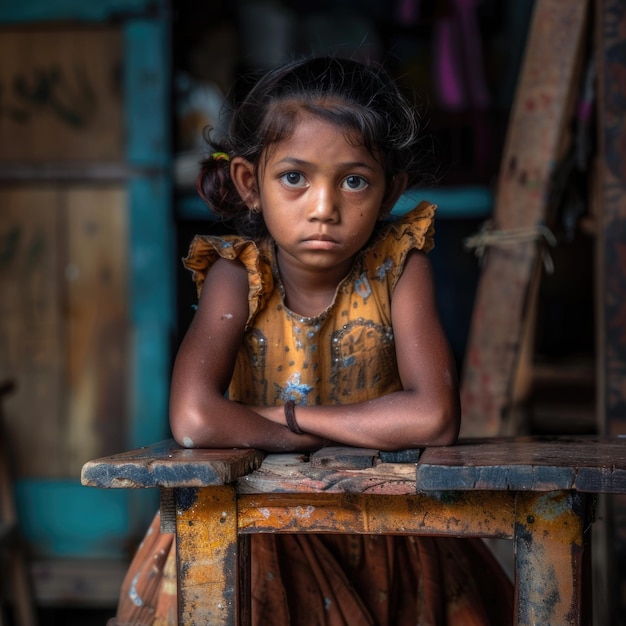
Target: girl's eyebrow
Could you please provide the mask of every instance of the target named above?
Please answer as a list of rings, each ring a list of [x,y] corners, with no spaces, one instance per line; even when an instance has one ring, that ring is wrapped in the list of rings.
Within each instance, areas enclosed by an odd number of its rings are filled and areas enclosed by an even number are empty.
[[[287,156],[275,162],[274,166],[288,165],[298,167],[303,167],[312,165],[310,162],[296,157]],[[362,161],[352,161],[340,163],[337,165],[342,168],[363,168],[374,171],[374,166]]]

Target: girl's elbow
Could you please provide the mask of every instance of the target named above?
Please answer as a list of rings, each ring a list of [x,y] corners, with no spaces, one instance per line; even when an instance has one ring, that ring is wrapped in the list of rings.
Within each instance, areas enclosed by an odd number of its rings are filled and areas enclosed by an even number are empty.
[[[192,448],[199,447],[194,444],[194,439],[188,435],[190,434],[179,433],[172,429],[172,433],[174,441],[180,446],[184,448]]]
[[[212,447],[210,443],[212,439],[210,424],[208,424],[198,416],[190,413],[175,413],[170,416],[170,429],[173,437],[177,444],[185,448]]]
[[[434,429],[433,438],[431,445],[436,446],[447,446],[454,445],[458,438],[460,430],[460,410],[457,406],[445,411],[444,411],[437,422],[437,427]]]
[[[170,427],[175,442],[180,446],[186,448],[193,448],[198,447],[195,442],[197,439],[193,430],[183,425],[172,423]]]
[[[437,436],[436,442],[432,445],[441,446],[449,446],[453,445],[457,442],[459,430],[459,428],[447,427]]]

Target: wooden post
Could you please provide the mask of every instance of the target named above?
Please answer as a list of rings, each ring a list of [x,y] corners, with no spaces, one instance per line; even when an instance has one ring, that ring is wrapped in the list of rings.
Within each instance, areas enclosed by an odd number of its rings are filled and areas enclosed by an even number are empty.
[[[245,593],[249,579],[248,537],[238,539],[237,510],[235,490],[232,486],[202,488],[175,488],[177,544],[177,561],[184,566],[180,568],[178,598],[179,623],[188,625],[210,624],[214,626],[248,626],[250,622],[249,595]],[[243,578],[241,585],[244,594],[241,613],[238,606],[239,588],[238,571]]]
[[[571,626],[581,624],[583,586],[582,581],[584,545],[583,540],[586,496],[571,492],[547,492],[541,493],[518,494],[515,526],[516,590],[517,626],[544,624],[554,626]]]
[[[588,8],[587,0],[536,0],[524,60],[509,124],[496,195],[492,239],[486,250],[485,265],[480,276],[464,365],[461,396],[463,413],[462,436],[493,436],[501,433],[503,417],[512,403],[513,386],[527,312],[526,303],[533,270],[541,260],[541,236],[538,230],[544,223],[547,209],[547,196],[554,164],[558,160],[565,128],[571,109]],[[504,235],[516,240],[504,243]]]
[[[597,0],[597,7],[598,122],[598,221],[599,225],[597,241],[598,263],[596,275],[597,302],[598,390],[597,394],[601,433],[620,435],[626,434],[626,387],[624,383],[626,370],[626,212],[626,92],[624,76],[626,72],[626,0]],[[607,612],[613,624],[623,624],[626,616],[626,496],[612,496],[602,502],[608,533],[606,552],[608,566],[605,572],[609,605]]]

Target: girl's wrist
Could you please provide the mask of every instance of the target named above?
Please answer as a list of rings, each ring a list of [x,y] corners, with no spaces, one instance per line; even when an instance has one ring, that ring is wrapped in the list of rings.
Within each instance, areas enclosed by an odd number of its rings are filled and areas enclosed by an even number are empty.
[[[295,412],[295,408],[296,406],[294,400],[288,400],[284,406],[284,412],[286,423],[287,428],[292,432],[299,435],[304,433],[303,432],[298,425]]]

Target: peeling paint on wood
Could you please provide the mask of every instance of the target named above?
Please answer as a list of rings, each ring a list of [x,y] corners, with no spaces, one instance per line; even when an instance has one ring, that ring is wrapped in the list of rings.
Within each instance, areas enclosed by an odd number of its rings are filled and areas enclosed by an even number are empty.
[[[518,626],[549,624],[553,626],[574,626],[584,623],[585,562],[594,493],[608,485],[612,491],[626,493],[624,440],[587,437],[547,438],[467,440],[448,448],[426,448],[417,464],[384,463],[374,460],[372,467],[357,470],[314,467],[305,454],[271,454],[259,466],[253,450],[181,450],[172,441],[94,462],[95,479],[90,483],[91,472],[83,472],[85,484],[116,486],[126,478],[136,479],[130,457],[142,468],[144,486],[153,486],[166,475],[154,469],[166,465],[180,470],[180,486],[170,475],[165,486],[174,488],[179,588],[179,620],[186,626],[208,623],[219,626],[248,625],[250,604],[248,542],[250,534],[316,532],[406,534],[469,537],[513,538],[516,557],[516,613]],[[229,465],[220,475],[240,476],[229,484],[193,485],[206,477],[206,466]],[[466,472],[473,466],[487,470],[479,479],[467,480]],[[588,480],[581,484],[571,478],[584,467]],[[108,465],[117,479],[112,482],[105,469]],[[616,478],[605,480],[609,470]],[[550,469],[566,469],[563,475]],[[583,492],[589,485],[592,495]]]

